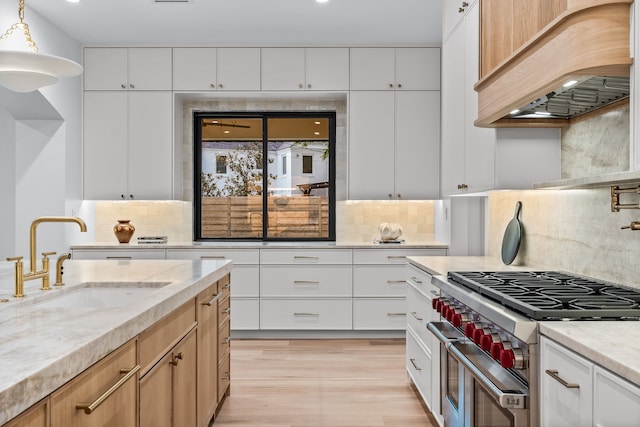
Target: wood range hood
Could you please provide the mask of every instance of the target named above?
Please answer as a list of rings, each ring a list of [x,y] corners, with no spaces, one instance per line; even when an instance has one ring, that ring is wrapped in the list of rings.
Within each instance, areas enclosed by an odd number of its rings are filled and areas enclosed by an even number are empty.
[[[602,112],[604,107],[628,102],[630,90],[629,85],[630,67],[632,63],[630,52],[630,10],[631,0],[555,0],[557,14],[543,28],[494,66],[482,66],[481,78],[474,87],[478,94],[478,117],[474,125],[482,127],[565,127],[578,118]],[[502,23],[494,17],[481,20],[481,62],[487,63],[482,56],[491,54],[492,43],[498,43],[505,30],[496,27]],[[517,13],[511,13],[511,28],[514,32],[524,22],[518,20]],[[571,81],[576,81],[570,88],[562,86]],[[518,0],[514,0],[512,12],[516,10]],[[485,14],[491,15],[488,5]],[[531,12],[523,9],[520,14]]]

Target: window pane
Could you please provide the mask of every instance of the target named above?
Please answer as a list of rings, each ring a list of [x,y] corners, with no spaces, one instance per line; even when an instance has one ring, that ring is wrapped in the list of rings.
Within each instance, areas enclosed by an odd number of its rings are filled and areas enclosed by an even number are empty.
[[[267,123],[268,135],[268,161],[267,226],[267,236],[271,238],[329,238],[329,122],[328,118],[305,118],[269,118]],[[273,166],[277,159],[281,159],[281,167]],[[318,159],[314,166],[313,162],[314,158]]]
[[[218,117],[201,119],[201,189],[201,238],[262,238],[262,218],[263,170],[262,159],[262,118],[251,118]]]

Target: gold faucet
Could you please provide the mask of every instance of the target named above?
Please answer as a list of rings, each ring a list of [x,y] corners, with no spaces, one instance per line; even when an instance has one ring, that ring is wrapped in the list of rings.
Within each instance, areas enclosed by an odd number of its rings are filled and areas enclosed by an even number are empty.
[[[36,271],[36,229],[39,224],[45,222],[55,222],[53,223],[64,222],[77,223],[80,227],[81,232],[87,232],[85,221],[77,217],[55,216],[43,216],[35,219],[32,223],[30,229],[30,271],[24,274],[22,257],[7,258],[7,261],[16,261],[15,274],[15,297],[24,297],[24,281],[38,279],[42,278],[42,290],[50,290],[49,273],[49,260],[48,256],[54,255],[56,252],[42,252],[42,270]],[[57,265],[61,272],[62,262],[59,258]]]

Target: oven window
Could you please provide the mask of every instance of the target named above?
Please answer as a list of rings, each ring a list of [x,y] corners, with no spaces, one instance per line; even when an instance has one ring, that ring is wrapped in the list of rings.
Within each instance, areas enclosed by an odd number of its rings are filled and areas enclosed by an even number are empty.
[[[460,383],[459,372],[459,366],[457,361],[447,352],[447,384],[446,395],[448,399],[455,408],[458,409],[459,405],[458,399],[459,395],[459,387]]]
[[[515,425],[515,421],[513,415],[505,409],[499,406],[487,392],[474,380],[474,416],[475,420],[474,425],[476,427],[511,427]]]

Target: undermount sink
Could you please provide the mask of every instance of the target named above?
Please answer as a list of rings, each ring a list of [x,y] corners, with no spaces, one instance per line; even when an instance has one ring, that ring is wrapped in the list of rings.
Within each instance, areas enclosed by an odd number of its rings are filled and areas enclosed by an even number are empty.
[[[137,283],[89,283],[85,286],[72,289],[59,295],[51,295],[33,304],[36,308],[114,308],[126,306],[139,301],[150,294],[170,283],[168,282],[154,282],[141,284]]]

